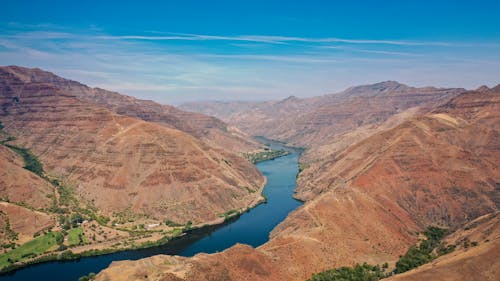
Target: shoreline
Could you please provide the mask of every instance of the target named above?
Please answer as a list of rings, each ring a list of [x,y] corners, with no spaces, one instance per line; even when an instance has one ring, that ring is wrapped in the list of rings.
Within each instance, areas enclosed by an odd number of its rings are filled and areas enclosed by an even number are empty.
[[[220,227],[235,220],[243,214],[262,204],[267,202],[267,198],[263,195],[264,189],[268,182],[267,177],[264,176],[264,180],[256,193],[257,195],[249,204],[228,215],[217,218],[213,220],[195,225],[187,229],[185,227],[180,234],[169,236],[167,235],[155,240],[146,240],[137,245],[133,244],[129,246],[116,248],[108,247],[100,249],[98,244],[93,244],[97,247],[80,252],[73,252],[72,248],[68,248],[63,251],[56,251],[48,252],[36,258],[26,260],[20,263],[11,265],[0,269],[0,276],[7,276],[14,273],[18,270],[45,263],[58,261],[62,262],[76,260],[87,257],[93,257],[111,254],[121,252],[138,250],[161,246],[165,245],[175,240],[183,238],[194,231],[198,231],[202,232],[214,227]],[[273,158],[273,159],[291,154],[290,153]],[[77,249],[79,247],[73,247],[73,249]],[[82,246],[91,246],[91,244]],[[273,160],[267,159],[263,161]]]

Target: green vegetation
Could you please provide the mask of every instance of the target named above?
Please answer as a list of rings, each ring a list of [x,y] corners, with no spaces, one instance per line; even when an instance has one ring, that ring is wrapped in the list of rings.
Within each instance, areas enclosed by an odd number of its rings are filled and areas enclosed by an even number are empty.
[[[188,221],[185,225],[182,231],[184,232],[189,231],[193,229],[192,224],[193,224],[192,221]]]
[[[68,231],[67,242],[68,240],[68,246],[74,246],[83,245],[88,242],[88,241],[83,232],[83,229],[80,227],[76,228],[74,228]]]
[[[78,202],[76,198],[74,189],[64,184],[57,183],[57,186],[56,184],[59,195],[59,203],[60,205],[69,207],[72,206],[78,206]]]
[[[228,220],[238,216],[240,215],[240,212],[237,210],[234,209],[227,211],[221,214],[219,214],[219,218],[220,217],[224,218],[224,221],[228,221]]]
[[[43,177],[43,168],[41,163],[35,155],[34,155],[27,149],[8,144],[3,144],[18,154],[22,157],[25,163],[24,168],[31,171],[41,177]]]
[[[357,264],[353,267],[343,267],[329,270],[316,274],[308,281],[376,281],[394,274],[402,273],[431,261],[437,257],[451,252],[455,249],[455,245],[446,246],[441,242],[448,230],[430,226],[424,233],[425,239],[421,241],[419,245],[411,247],[404,256],[401,256],[394,271],[389,273],[384,272],[390,267],[386,261],[381,267],[378,265],[374,266],[364,263],[363,265]]]
[[[5,225],[4,230],[0,230],[0,232],[3,231],[4,237],[11,243],[6,243],[1,246],[4,248],[10,248],[15,247],[15,243],[11,241],[14,241],[18,239],[18,234],[14,231],[11,229],[8,215],[2,211],[0,211],[0,220],[4,219]]]
[[[79,281],[87,281],[94,280],[96,276],[96,274],[92,272],[88,274],[88,275],[80,277],[78,280]]]
[[[219,214],[219,217],[222,217],[227,218],[235,215],[238,214],[238,211],[234,209],[230,209],[232,210],[229,210],[221,214]]]
[[[299,173],[308,168],[309,166],[309,165],[301,163],[299,163],[298,172]]]
[[[0,268],[2,269],[8,267],[14,263],[32,258],[34,258],[51,250],[57,250],[58,245],[62,244],[64,239],[62,234],[58,232],[49,232],[49,233],[28,242],[4,254],[0,255]]]
[[[427,239],[421,241],[421,243],[417,246],[411,247],[404,256],[402,256],[396,264],[395,273],[402,273],[419,266],[429,262],[434,259],[438,256],[443,254],[449,252],[448,248],[444,248],[441,242],[441,240],[446,233],[446,229],[435,227],[430,227],[423,233]],[[434,252],[435,248],[437,250],[435,254]]]
[[[178,227],[182,226],[182,225],[171,220],[167,219],[165,222],[166,225],[172,227]]]
[[[285,150],[275,150],[267,149],[266,147],[266,150],[261,152],[255,153],[248,153],[244,154],[245,158],[251,162],[255,164],[263,161],[270,160],[283,156],[290,154],[290,152]]]
[[[385,271],[378,266],[379,265],[373,266],[365,263],[361,265],[357,264],[353,267],[343,267],[335,269],[328,270],[320,273],[314,274],[309,281],[376,281],[386,277]]]

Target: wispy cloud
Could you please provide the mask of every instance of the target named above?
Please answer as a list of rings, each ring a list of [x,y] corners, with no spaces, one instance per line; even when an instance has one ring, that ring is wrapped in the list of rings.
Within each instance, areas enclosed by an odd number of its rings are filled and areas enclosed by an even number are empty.
[[[395,51],[384,50],[370,49],[362,49],[350,47],[342,46],[320,46],[319,48],[325,49],[342,50],[353,52],[367,53],[372,54],[378,54],[396,56],[403,56],[416,57],[420,57],[424,55],[420,54],[407,52]]]
[[[236,55],[206,54],[199,54],[195,57],[207,58],[226,59],[238,60],[261,61],[289,62],[294,63],[321,64],[319,63],[331,63],[338,62],[338,60],[327,56],[313,56],[291,55],[254,55],[240,54]]]
[[[320,43],[336,43],[359,44],[382,45],[413,46],[453,46],[455,43],[447,42],[425,41],[388,40],[356,39],[351,39],[331,37],[320,38],[304,37],[276,36],[262,35],[221,36],[215,35],[191,34],[173,33],[172,35],[164,36],[157,35],[153,36],[135,35],[114,35],[98,36],[97,39],[114,40],[139,40],[162,41],[176,40],[197,41],[238,41],[255,42],[277,44],[283,44],[291,42]]]

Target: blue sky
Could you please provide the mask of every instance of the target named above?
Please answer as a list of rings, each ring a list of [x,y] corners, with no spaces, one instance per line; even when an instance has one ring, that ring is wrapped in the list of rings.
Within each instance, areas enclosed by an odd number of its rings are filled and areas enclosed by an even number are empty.
[[[484,84],[492,86],[500,82],[500,1],[424,1],[258,1],[27,1],[3,1],[0,13],[0,65],[18,65],[45,69],[70,79],[135,96],[173,104],[194,100],[256,100],[282,98],[291,95],[306,97],[340,91],[350,86],[389,80],[395,80],[414,86],[432,86],[474,88]]]

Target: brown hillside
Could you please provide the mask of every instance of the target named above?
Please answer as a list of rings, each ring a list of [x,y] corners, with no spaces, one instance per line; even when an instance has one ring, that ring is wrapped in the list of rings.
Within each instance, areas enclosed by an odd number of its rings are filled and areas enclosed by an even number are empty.
[[[37,68],[32,69],[15,66],[2,67],[0,71],[12,74],[23,82],[33,84],[41,83],[51,85],[61,89],[64,93],[69,94],[85,102],[94,104],[98,106],[107,108],[119,114],[161,124],[168,127],[177,129],[192,135],[202,140],[211,146],[239,153],[248,152],[261,148],[259,144],[235,128],[228,125],[216,118],[201,114],[183,111],[168,105],[164,105],[148,100],[143,100],[98,88],[91,88],[78,82],[62,78],[51,73]]]
[[[24,163],[21,157],[5,146],[0,145],[0,197],[5,201],[7,200],[11,202],[27,204],[29,206],[39,209],[49,207],[51,203],[51,199],[47,195],[53,195],[53,188],[50,184],[31,172],[23,168]]]
[[[18,139],[11,143],[31,149],[39,158],[50,175],[58,176],[75,189],[81,203],[93,205],[106,215],[127,210],[145,214],[154,218],[168,218],[181,223],[191,220],[195,223],[211,221],[227,210],[245,208],[254,201],[258,193],[250,193],[249,190],[256,191],[262,186],[264,178],[252,164],[234,154],[213,148],[184,132],[155,123],[120,115],[104,107],[99,107],[53,85],[39,82],[27,82],[3,68],[0,72],[0,118],[5,127],[4,131]]]

